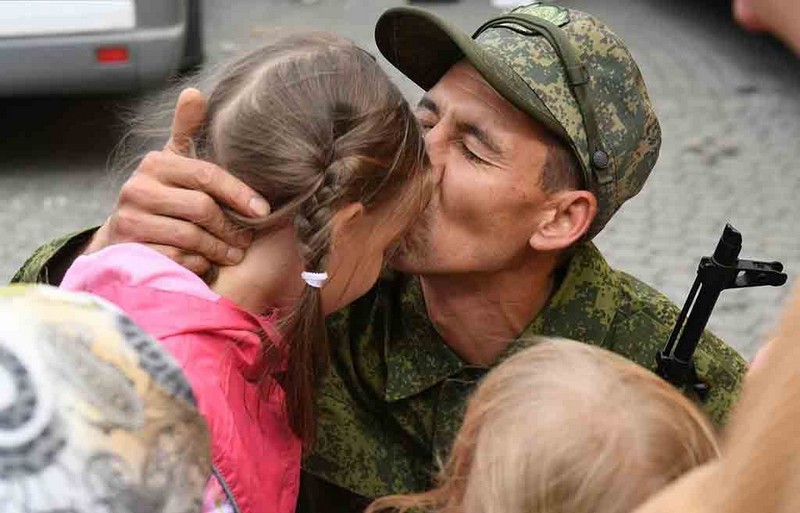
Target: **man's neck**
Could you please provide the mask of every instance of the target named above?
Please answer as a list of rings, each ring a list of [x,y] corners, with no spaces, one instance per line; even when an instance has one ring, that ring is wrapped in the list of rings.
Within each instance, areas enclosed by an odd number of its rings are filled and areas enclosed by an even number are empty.
[[[493,364],[502,354],[511,342],[517,338],[548,302],[555,286],[554,262],[533,262],[518,268],[497,273],[474,275],[435,275],[421,276],[420,280],[429,317],[438,332],[453,351],[468,364],[487,366]]]

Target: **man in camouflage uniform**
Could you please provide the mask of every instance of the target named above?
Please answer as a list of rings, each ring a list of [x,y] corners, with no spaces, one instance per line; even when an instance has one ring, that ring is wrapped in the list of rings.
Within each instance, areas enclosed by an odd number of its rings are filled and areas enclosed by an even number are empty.
[[[412,8],[392,8],[377,21],[376,39],[381,52],[406,75],[428,91],[418,107],[432,165],[443,181],[430,206],[392,263],[401,272],[380,282],[365,296],[329,320],[333,367],[319,394],[319,441],[305,462],[299,511],[356,511],[374,496],[423,490],[430,485],[437,459],[447,450],[457,430],[465,398],[475,384],[497,362],[527,345],[532,335],[556,335],[599,345],[650,368],[674,323],[678,311],[665,297],[631,276],[611,269],[591,241],[625,201],[639,192],[657,159],[661,132],[638,68],[621,40],[601,22],[588,14],[551,5],[534,4],[489,21],[472,37],[427,12]],[[711,388],[703,407],[717,423],[722,422],[739,389],[746,365],[738,354],[712,335],[704,334],[695,356],[699,375]],[[191,172],[199,162],[166,152],[150,156],[130,182],[160,198],[179,180],[175,168]],[[18,280],[54,279],[91,236],[89,232],[45,246],[18,274]],[[149,223],[126,223],[127,233],[115,233],[114,214],[88,246],[90,250],[117,240],[138,240],[192,248],[135,228]],[[204,181],[193,187],[225,201],[236,195],[220,193],[234,180],[222,170],[208,168]],[[142,203],[139,212],[169,214],[177,232],[180,227],[175,212],[155,212],[159,207]],[[147,194],[129,195],[121,200],[118,210]]]

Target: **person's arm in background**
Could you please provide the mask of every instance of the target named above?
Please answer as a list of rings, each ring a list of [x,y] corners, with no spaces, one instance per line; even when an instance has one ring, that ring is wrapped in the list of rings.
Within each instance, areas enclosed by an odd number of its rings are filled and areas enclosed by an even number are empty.
[[[796,288],[793,297],[784,313],[777,337],[771,341],[758,366],[747,376],[740,402],[735,408],[725,433],[722,456],[719,460],[692,472],[663,490],[635,513],[669,513],[677,511],[689,513],[795,513],[800,511],[800,437],[796,428],[800,423],[800,288]]]
[[[783,315],[777,338],[771,342],[759,365],[747,378],[741,401],[734,413],[733,420],[727,433],[722,463],[719,468],[720,480],[729,491],[722,494],[719,511],[732,512],[759,511],[767,513],[786,513],[800,511],[800,437],[797,430],[800,423],[800,289],[796,289]]]
[[[733,7],[736,20],[746,29],[759,32],[763,31],[770,32],[778,37],[800,56],[800,3],[796,0],[734,0]]]
[[[179,97],[172,126],[170,139],[162,151],[148,153],[121,189],[114,211],[100,227],[83,231],[54,240],[37,249],[14,276],[11,282],[37,282],[57,285],[72,262],[80,255],[92,253],[109,245],[124,242],[145,243],[198,274],[206,272],[211,264],[230,265],[239,262],[251,241],[251,233],[232,227],[218,204],[224,204],[246,216],[261,217],[269,212],[269,205],[250,188],[218,166],[187,156],[193,147],[192,140],[205,121],[206,100],[198,90],[186,89]]]

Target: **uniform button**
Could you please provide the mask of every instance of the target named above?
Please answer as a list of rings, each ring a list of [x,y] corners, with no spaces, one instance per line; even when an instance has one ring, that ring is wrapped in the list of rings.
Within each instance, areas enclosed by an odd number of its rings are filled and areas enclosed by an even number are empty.
[[[609,163],[609,159],[607,153],[602,150],[597,150],[593,156],[593,162],[594,166],[601,169],[605,169]]]

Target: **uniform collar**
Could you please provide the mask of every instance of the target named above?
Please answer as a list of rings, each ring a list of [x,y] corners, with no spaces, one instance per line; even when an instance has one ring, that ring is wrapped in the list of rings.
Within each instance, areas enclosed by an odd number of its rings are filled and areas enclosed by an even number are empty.
[[[517,339],[509,345],[501,360],[530,345],[535,336],[547,336],[571,339],[593,345],[602,346],[606,340],[610,330],[620,302],[621,286],[619,275],[608,264],[598,249],[590,242],[578,248],[571,260],[560,286],[548,303]]]
[[[593,244],[587,243],[578,248],[569,263],[557,291],[539,314],[509,346],[501,357],[500,361],[530,345],[536,335],[570,338],[595,345],[602,345],[608,334],[619,300],[619,278]],[[416,395],[457,374],[468,366],[445,343],[428,318],[420,283],[415,276],[406,286],[400,300],[400,320],[402,328],[386,338],[384,349],[387,367],[386,400],[392,402]]]
[[[459,372],[466,365],[446,344],[429,320],[420,283],[418,277],[412,277],[406,285],[406,289],[400,298],[400,313],[398,321],[401,325],[400,329],[386,337],[385,350],[385,357],[387,364],[386,400],[392,402],[418,394],[445,379]]]

